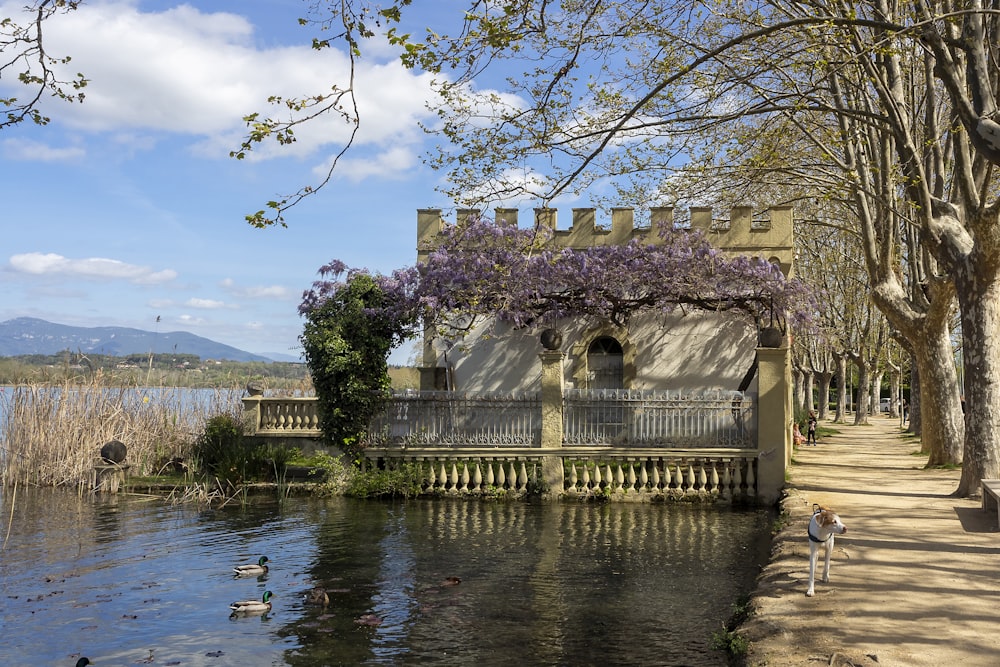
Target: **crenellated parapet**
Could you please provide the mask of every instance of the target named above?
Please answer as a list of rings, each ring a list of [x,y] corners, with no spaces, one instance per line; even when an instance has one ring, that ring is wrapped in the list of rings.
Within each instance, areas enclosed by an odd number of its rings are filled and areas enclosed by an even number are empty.
[[[792,208],[788,206],[776,206],[755,215],[751,207],[733,207],[728,218],[715,218],[711,207],[691,207],[690,212],[690,227],[703,231],[714,246],[728,253],[760,257],[779,264],[785,274],[790,275],[793,268],[794,242]],[[563,229],[558,228],[557,208],[535,208],[533,225],[553,231],[552,243],[560,247],[579,248],[626,243],[637,238],[656,244],[660,237],[660,230],[674,227],[674,207],[655,207],[650,209],[650,225],[636,227],[634,219],[634,210],[630,208],[616,208],[611,211],[610,226],[598,225],[595,208],[573,208],[571,228]],[[422,260],[446,224],[439,209],[422,209],[418,211],[417,230],[418,260]],[[519,225],[519,210],[499,207],[494,213],[497,224]],[[478,209],[458,209],[456,217],[457,225],[482,214]]]

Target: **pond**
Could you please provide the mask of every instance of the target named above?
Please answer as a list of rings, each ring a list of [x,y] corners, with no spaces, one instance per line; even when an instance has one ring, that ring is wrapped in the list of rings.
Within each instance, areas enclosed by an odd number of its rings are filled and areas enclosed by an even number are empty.
[[[682,504],[541,504],[435,500],[385,502],[344,499],[289,498],[218,509],[170,505],[157,498],[132,495],[93,497],[52,489],[6,489],[0,504],[0,578],[3,594],[0,652],[8,665],[73,665],[81,654],[97,665],[478,665],[727,665],[726,656],[709,648],[712,633],[721,628],[768,558],[773,512]],[[231,601],[261,598],[266,589],[273,592],[271,612],[257,616],[230,616]],[[260,577],[234,578],[232,566],[257,560],[267,554],[270,570]],[[305,596],[316,586],[324,588],[330,600],[326,607],[308,604]]]

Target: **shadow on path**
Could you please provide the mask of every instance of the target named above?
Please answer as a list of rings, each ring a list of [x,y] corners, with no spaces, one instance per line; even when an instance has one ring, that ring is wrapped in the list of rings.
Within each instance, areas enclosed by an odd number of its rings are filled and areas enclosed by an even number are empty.
[[[787,493],[782,505],[789,520],[775,539],[771,561],[761,574],[753,599],[754,614],[740,630],[752,645],[746,664],[776,667],[799,665],[852,665],[856,667],[936,667],[943,665],[994,667],[1000,664],[1000,633],[996,632],[1000,602],[1000,534],[996,512],[982,512],[979,500],[954,498],[961,471],[923,468],[924,459],[912,454],[919,444],[899,430],[899,421],[875,415],[867,426],[829,424],[839,432],[822,439],[818,446],[797,449],[790,469]],[[816,597],[806,597],[810,544],[805,530],[815,503],[837,510],[849,531],[836,539],[829,582],[816,581]]]

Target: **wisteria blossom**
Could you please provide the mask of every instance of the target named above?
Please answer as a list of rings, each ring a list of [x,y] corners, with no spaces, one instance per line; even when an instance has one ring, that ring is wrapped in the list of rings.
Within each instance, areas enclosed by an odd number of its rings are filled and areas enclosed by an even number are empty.
[[[625,326],[637,314],[692,310],[733,312],[757,324],[788,320],[797,325],[808,323],[816,305],[810,290],[801,281],[786,278],[779,267],[763,259],[743,256],[731,257],[713,247],[699,231],[667,229],[655,243],[635,239],[625,244],[593,246],[581,249],[555,248],[548,244],[551,232],[541,228],[520,228],[476,219],[445,228],[421,264],[374,277],[387,295],[388,312],[378,313],[404,321],[415,336],[419,324],[455,331],[467,328],[477,319],[490,318],[521,328],[564,318],[583,318]],[[349,269],[343,262],[335,261],[319,269],[323,278],[304,294],[300,312],[307,313],[364,269]]]

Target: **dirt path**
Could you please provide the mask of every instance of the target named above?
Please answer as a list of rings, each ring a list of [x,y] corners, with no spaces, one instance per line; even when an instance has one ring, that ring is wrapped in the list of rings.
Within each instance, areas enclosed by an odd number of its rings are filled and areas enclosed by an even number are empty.
[[[876,415],[868,426],[832,425],[841,432],[796,452],[785,507],[791,518],[776,539],[771,561],[762,574],[753,601],[756,613],[740,631],[752,642],[748,665],[774,667],[818,665],[901,667],[1000,666],[1000,534],[995,513],[982,512],[979,501],[948,497],[958,487],[958,470],[923,470],[924,458],[912,455],[917,442],[900,431],[898,420]],[[806,529],[814,502],[836,509],[849,531],[837,538],[829,584],[819,581],[822,564],[817,565],[816,597],[806,598],[809,548]]]

